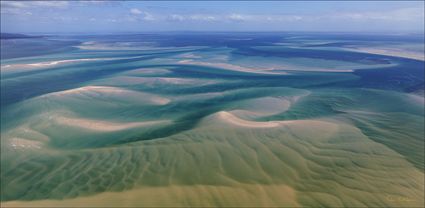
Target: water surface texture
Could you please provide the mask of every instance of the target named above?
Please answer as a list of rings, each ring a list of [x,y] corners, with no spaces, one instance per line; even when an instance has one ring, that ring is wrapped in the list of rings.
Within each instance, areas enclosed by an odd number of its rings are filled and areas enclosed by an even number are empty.
[[[422,207],[424,203],[424,36],[411,35],[280,33],[162,33],[154,34],[52,36],[1,40],[1,206],[39,206],[44,207],[73,206],[158,206],[305,207]]]

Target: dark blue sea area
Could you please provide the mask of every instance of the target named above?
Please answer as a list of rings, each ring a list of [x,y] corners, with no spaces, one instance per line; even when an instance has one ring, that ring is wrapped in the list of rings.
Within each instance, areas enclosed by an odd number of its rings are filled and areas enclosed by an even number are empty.
[[[2,39],[2,52],[2,61],[37,55],[79,53],[85,56],[88,52],[82,52],[73,47],[83,42],[93,40],[105,43],[130,42],[136,44],[140,42],[154,42],[156,47],[186,47],[199,46],[208,48],[196,49],[192,51],[212,50],[219,47],[227,47],[232,49],[231,54],[249,57],[304,58],[344,61],[362,64],[374,64],[394,62],[396,66],[358,70],[351,73],[359,78],[352,80],[346,80],[347,73],[328,73],[306,72],[295,72],[288,76],[273,76],[231,71],[219,69],[211,70],[203,69],[208,67],[200,67],[160,64],[156,67],[169,67],[173,72],[172,77],[196,77],[209,78],[214,77],[226,79],[244,79],[250,81],[242,86],[277,86],[300,87],[363,87],[407,92],[415,90],[424,84],[424,61],[358,52],[329,50],[323,49],[323,46],[344,46],[347,41],[361,45],[377,44],[375,40],[382,44],[394,42],[423,43],[423,39],[416,35],[406,36],[334,34],[320,34],[316,35],[308,33],[295,34],[291,33],[202,33],[188,34],[184,33],[166,34],[93,35],[59,36],[49,36],[32,38]],[[144,52],[132,51],[131,54],[120,53],[114,54],[98,54],[102,57],[121,57],[125,59],[115,60],[109,60],[93,63],[77,63],[70,66],[54,66],[44,70],[19,72],[11,74],[2,74],[2,78],[17,78],[12,82],[2,82],[1,106],[4,106],[46,93],[73,88],[89,81],[114,74],[137,68],[137,65],[124,65],[124,64],[161,57],[165,57],[179,53],[179,51],[155,52],[148,54]],[[314,49],[318,45],[297,47],[281,47],[271,50],[254,48],[258,46],[273,46],[275,42],[296,43],[301,41],[292,37],[302,35],[302,39],[344,41],[331,44],[321,44],[322,49]],[[58,72],[62,70],[63,74],[55,73],[34,79],[29,76],[53,71]],[[137,58],[124,58],[130,55]],[[341,82],[335,77],[341,77]],[[17,79],[22,75],[23,79]]]

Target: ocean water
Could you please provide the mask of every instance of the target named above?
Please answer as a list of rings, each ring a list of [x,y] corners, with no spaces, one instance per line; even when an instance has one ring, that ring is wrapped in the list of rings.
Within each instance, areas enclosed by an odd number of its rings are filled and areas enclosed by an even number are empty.
[[[418,207],[424,204],[424,63],[423,37],[415,35],[276,33],[153,33],[118,35],[66,35],[14,40],[1,40],[1,204],[6,206],[269,206],[287,207],[306,206],[360,207],[367,206],[398,207]]]

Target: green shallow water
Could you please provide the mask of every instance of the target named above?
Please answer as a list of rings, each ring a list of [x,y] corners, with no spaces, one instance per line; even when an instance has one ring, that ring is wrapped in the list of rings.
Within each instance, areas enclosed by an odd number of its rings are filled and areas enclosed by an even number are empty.
[[[301,67],[304,52],[291,51],[302,58],[293,60],[279,59],[281,46],[265,55],[269,46],[261,48],[261,54],[255,55],[252,50],[242,47],[225,48],[211,47],[160,48],[145,50],[100,50],[76,49],[58,54],[2,60],[1,153],[1,200],[2,206],[185,206],[245,206],[288,207],[305,206],[344,207],[421,207],[424,201],[424,100],[421,94],[408,92],[407,88],[421,84],[420,69],[424,62],[367,54],[344,55],[342,50],[340,59],[330,51],[328,61],[312,50],[305,67]],[[312,62],[338,70],[355,66],[367,72],[327,72],[312,68]],[[287,64],[295,68],[287,71],[261,69],[261,61],[266,66]],[[389,75],[398,77],[397,82],[385,80]],[[55,64],[48,64],[54,60],[69,60]]]

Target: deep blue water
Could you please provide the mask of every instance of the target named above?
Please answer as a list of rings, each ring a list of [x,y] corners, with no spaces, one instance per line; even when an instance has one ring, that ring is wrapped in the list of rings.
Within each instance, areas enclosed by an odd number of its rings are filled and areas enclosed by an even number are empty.
[[[242,88],[255,86],[276,87],[281,86],[307,88],[334,87],[353,87],[383,89],[408,92],[420,89],[424,84],[424,61],[355,52],[318,49],[311,49],[307,47],[293,48],[280,46],[273,50],[253,48],[257,46],[272,46],[275,42],[297,43],[299,39],[289,39],[296,34],[290,33],[218,33],[206,34],[202,33],[186,34],[178,33],[174,34],[141,34],[119,35],[104,35],[56,36],[41,38],[2,40],[2,51],[8,51],[2,55],[2,65],[13,58],[47,54],[88,54],[84,51],[80,52],[75,48],[70,46],[80,44],[86,41],[97,41],[107,43],[124,42],[154,42],[156,47],[205,46],[210,48],[193,49],[187,51],[203,51],[219,47],[228,47],[233,49],[232,54],[250,57],[299,58],[297,57],[341,61],[364,64],[384,64],[392,61],[399,65],[382,69],[364,69],[349,73],[333,73],[295,72],[288,76],[282,75],[263,75],[232,71],[207,67],[161,64],[151,65],[147,64],[143,67],[164,67],[169,69],[174,73],[166,76],[181,77],[216,78],[234,80],[250,80],[241,84],[233,84],[186,89],[186,92],[203,92]],[[180,52],[153,52],[147,55],[145,51],[132,51],[127,54],[117,51],[116,56],[112,53],[102,55],[102,50],[97,57],[123,57],[119,60],[107,60],[100,62],[88,62],[76,63],[69,66],[53,66],[44,70],[28,71],[10,74],[2,73],[1,92],[1,107],[3,108],[14,103],[36,96],[51,92],[74,88],[87,82],[118,73],[138,68],[144,64],[136,64],[141,61],[178,54]],[[342,44],[337,42],[330,46],[343,46],[347,41],[351,43],[366,44],[368,40],[373,45],[376,41],[383,42],[404,41],[408,43],[421,43],[421,36],[414,35],[408,36],[401,36],[329,34],[319,34],[301,33],[307,39],[346,41]],[[90,56],[96,56],[96,51],[92,51]],[[53,37],[57,40],[48,40]]]

